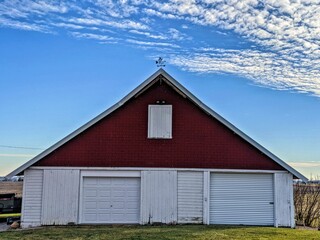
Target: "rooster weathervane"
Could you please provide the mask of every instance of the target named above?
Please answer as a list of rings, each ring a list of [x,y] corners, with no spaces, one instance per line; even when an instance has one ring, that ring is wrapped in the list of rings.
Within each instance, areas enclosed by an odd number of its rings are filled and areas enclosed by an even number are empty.
[[[156,63],[157,67],[165,67],[165,65],[166,61],[161,57],[159,57],[157,61],[156,59]]]

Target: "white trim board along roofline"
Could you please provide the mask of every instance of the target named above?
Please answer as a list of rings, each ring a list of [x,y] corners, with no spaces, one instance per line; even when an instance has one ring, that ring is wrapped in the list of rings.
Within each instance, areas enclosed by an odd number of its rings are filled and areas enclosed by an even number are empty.
[[[10,177],[21,173],[28,168],[61,146],[105,117],[120,107],[124,104],[129,100],[139,94],[154,80],[161,75],[164,77],[163,80],[173,87],[181,94],[190,100],[204,111],[211,116],[216,119],[253,146],[266,155],[295,176],[305,182],[309,180],[296,170],[280,159],[251,138],[244,133],[218,114],[203,103],[164,70],[161,68],[153,74],[136,88],[118,102],[102,113],[58,142],[44,151],[6,176]]]

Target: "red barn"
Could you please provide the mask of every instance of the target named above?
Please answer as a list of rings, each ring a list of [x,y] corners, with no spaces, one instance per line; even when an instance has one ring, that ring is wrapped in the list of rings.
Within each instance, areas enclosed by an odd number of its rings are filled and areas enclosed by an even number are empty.
[[[22,221],[22,227],[45,225],[120,223],[128,224],[177,223],[230,224],[287,226],[294,227],[293,188],[292,178],[299,178],[305,181],[305,177],[257,143],[204,104],[161,68],[119,102],[36,157],[14,171],[10,175],[24,174]]]

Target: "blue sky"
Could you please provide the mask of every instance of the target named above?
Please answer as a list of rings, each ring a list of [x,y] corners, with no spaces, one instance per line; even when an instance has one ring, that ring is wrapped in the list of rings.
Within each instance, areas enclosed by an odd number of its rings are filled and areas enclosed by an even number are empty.
[[[151,0],[115,1],[55,1],[5,0],[0,3],[0,175],[6,174],[41,152],[115,103],[157,70],[155,60],[161,55],[167,62],[166,71],[179,81],[206,104],[265,147],[308,177],[320,175],[320,5],[312,1],[257,1],[253,0],[241,1],[224,0],[214,1],[155,1]]]

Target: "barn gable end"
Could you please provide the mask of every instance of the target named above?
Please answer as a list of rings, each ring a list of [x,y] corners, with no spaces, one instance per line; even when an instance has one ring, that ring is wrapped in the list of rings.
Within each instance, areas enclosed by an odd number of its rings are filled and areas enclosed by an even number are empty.
[[[217,120],[202,110],[165,81],[161,74],[157,79],[118,109],[102,119],[98,122],[36,163],[37,166],[66,166],[89,167],[153,167],[176,168],[206,168],[284,170],[285,169]],[[147,135],[148,127],[148,106],[160,101],[172,106],[172,139],[149,139]]]
[[[108,167],[162,167],[234,169],[287,170],[297,178],[307,181],[305,177],[238,129],[204,104],[165,71],[160,69],[121,100],[110,108],[51,147],[12,172],[8,176],[18,175],[31,166],[47,166]],[[168,104],[172,104],[173,110],[172,128],[173,139],[147,139],[148,129],[148,104],[156,104],[160,100],[164,100]]]

